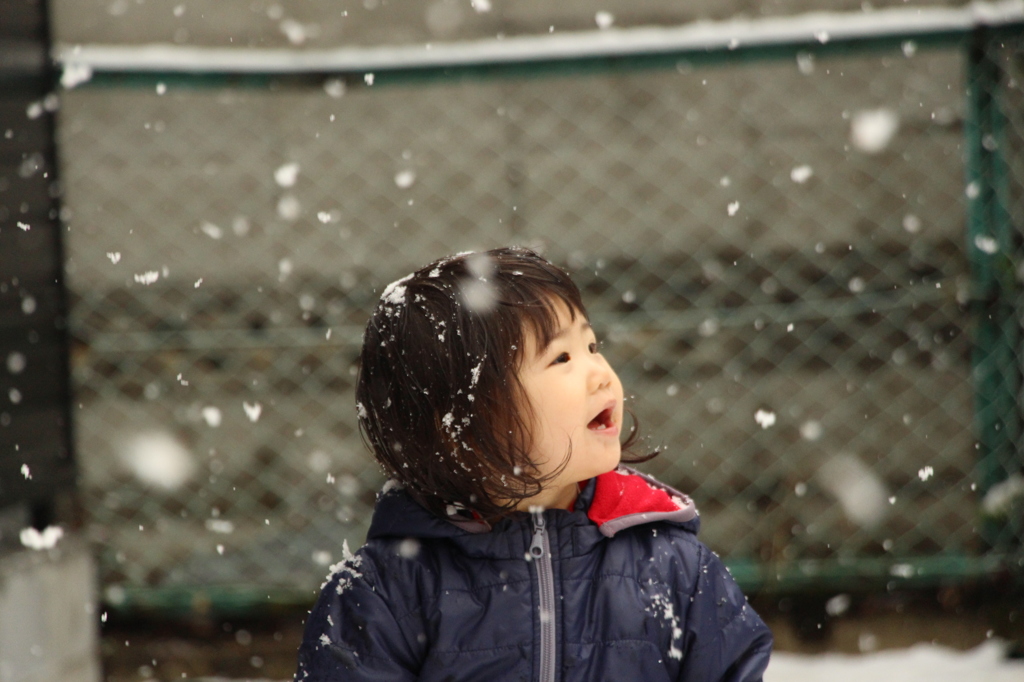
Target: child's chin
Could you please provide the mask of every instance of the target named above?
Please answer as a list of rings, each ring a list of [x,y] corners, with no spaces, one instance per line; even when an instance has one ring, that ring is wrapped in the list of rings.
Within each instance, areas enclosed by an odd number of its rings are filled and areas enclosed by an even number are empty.
[[[602,471],[599,473],[607,473],[616,469],[619,465],[621,461],[621,450],[617,448],[614,457],[610,457],[606,460],[602,461]]]

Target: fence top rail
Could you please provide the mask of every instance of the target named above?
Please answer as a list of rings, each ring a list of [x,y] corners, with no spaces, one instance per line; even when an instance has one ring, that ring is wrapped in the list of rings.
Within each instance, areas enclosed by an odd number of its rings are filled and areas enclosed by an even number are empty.
[[[1024,29],[1024,0],[1001,0],[997,2],[974,2],[958,8],[934,7],[891,8],[864,12],[816,12],[786,17],[695,22],[675,27],[643,27],[399,46],[347,47],[319,50],[189,47],[165,44],[129,45],[55,45],[52,57],[65,70],[65,87],[89,80],[91,73],[160,73],[244,75],[382,72],[450,67],[510,66],[599,59],[717,53],[763,48],[838,47],[870,40],[910,40],[930,36],[963,37],[980,28]]]

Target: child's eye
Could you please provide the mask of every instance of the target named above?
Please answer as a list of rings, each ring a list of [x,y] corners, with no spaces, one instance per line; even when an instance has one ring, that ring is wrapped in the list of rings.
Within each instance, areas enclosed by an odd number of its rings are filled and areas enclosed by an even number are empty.
[[[594,354],[598,353],[601,349],[602,345],[598,340],[589,344],[588,348],[590,353]]]
[[[556,357],[552,364],[560,364],[568,362],[571,358],[569,352],[563,352]]]

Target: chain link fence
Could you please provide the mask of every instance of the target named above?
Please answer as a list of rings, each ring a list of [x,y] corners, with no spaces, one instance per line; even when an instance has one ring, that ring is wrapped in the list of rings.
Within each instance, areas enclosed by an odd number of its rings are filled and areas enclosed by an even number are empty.
[[[986,220],[969,230],[979,190],[970,134],[978,114],[970,96],[976,69],[958,46],[927,50],[909,40],[897,47],[842,54],[791,53],[783,59],[737,59],[711,65],[680,59],[674,69],[373,85],[371,77],[245,87],[153,78],[65,91],[59,128],[69,225],[67,257],[78,456],[91,535],[99,548],[108,602],[155,589],[240,586],[308,595],[343,545],[361,543],[381,477],[356,432],[353,393],[361,329],[383,286],[416,267],[451,252],[515,243],[532,245],[573,272],[651,445],[668,449],[644,468],[693,495],[703,513],[703,541],[722,554],[747,586],[838,580],[849,573],[891,580],[955,578],[973,561],[1020,549],[1020,443],[1005,440],[1020,418],[1018,392],[996,426],[982,424],[978,351],[986,320],[977,284],[996,253],[1006,261],[999,298],[1011,328],[1019,329],[1021,264],[1022,101],[1020,46],[993,47],[996,101],[1009,118],[983,146],[1003,164],[996,197],[1010,211],[999,235]],[[995,391],[1020,391],[1020,335],[992,371],[1015,379]],[[1003,459],[985,469],[992,446]]]

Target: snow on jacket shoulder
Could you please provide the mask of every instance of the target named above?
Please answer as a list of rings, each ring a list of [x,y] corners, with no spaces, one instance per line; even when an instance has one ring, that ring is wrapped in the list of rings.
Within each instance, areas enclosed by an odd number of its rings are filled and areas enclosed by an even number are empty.
[[[551,510],[504,519],[492,528],[466,518],[439,519],[398,489],[384,492],[379,498],[365,547],[335,565],[307,622],[296,678],[299,682],[356,681],[541,681],[628,680],[698,682],[753,682],[760,679],[768,663],[773,638],[718,558],[695,538],[700,522],[690,498],[644,475],[623,467],[587,482],[572,511]]]

